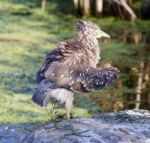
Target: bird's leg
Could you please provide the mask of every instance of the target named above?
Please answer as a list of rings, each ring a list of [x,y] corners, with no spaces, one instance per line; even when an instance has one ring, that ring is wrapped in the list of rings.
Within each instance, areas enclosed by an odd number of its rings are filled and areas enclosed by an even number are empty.
[[[73,103],[73,96],[71,100],[71,98],[66,101],[66,108],[67,114],[67,118],[69,121],[69,123],[66,127],[66,129],[71,131],[70,135],[83,136],[81,134],[85,132],[87,132],[87,130],[85,131],[80,132],[75,129],[72,122],[71,123],[70,117],[70,113]]]
[[[70,115],[71,109],[67,109],[67,111],[66,112],[68,113],[66,113],[68,121],[69,119],[70,121]]]
[[[56,103],[52,103],[52,119],[54,122],[54,128],[57,129],[62,129],[62,128],[59,124],[59,120],[57,120],[55,107],[56,107]]]
[[[55,103],[53,103],[52,106],[52,112],[54,115],[55,111]]]
[[[70,115],[71,109],[73,105],[73,99],[74,101],[73,94],[72,96],[68,96],[67,100],[66,101],[66,106],[65,104],[67,118],[69,120],[69,124],[65,127],[68,127],[66,128],[72,131],[70,132],[74,132],[75,130],[70,119]]]
[[[66,101],[66,106],[65,104],[67,118],[69,120],[70,119],[70,115],[71,109],[73,105],[73,96],[69,96]]]
[[[55,110],[55,105],[57,104],[53,103],[52,104],[52,120],[55,120],[56,116],[55,115],[56,111]]]

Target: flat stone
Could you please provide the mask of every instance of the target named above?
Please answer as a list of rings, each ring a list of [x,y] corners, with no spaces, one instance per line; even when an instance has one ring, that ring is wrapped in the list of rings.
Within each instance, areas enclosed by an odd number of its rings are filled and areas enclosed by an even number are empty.
[[[107,113],[95,116],[96,117],[91,118],[77,119],[73,119],[69,121],[65,120],[58,122],[54,123],[50,123],[46,125],[41,125],[34,123],[32,124],[30,123],[14,125],[0,125],[0,143],[150,143],[150,115],[149,111],[143,110],[126,110],[128,111],[123,111],[112,113]]]

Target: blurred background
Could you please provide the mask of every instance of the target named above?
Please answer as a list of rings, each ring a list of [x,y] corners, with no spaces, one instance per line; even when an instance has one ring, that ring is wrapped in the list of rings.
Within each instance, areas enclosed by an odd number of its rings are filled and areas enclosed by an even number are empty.
[[[45,54],[51,50],[57,47],[56,44],[61,41],[72,38],[75,36],[76,19],[91,20],[97,23],[103,30],[111,35],[111,40],[101,39],[102,58],[99,64],[99,67],[114,65],[121,71],[120,76],[116,83],[102,90],[86,95],[80,96],[76,96],[72,113],[72,118],[85,117],[89,117],[99,113],[116,111],[128,109],[145,109],[150,110],[150,0],[0,0],[0,123],[11,123],[34,122],[36,121],[41,122],[51,120],[52,116],[51,103],[47,108],[42,108],[34,104],[31,100],[32,94],[36,86],[35,79],[35,74],[42,64]],[[59,117],[63,118],[65,111],[63,106],[58,106],[56,112]]]

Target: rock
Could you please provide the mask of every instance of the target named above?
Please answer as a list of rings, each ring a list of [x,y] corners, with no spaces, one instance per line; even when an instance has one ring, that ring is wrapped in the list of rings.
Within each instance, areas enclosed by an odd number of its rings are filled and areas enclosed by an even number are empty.
[[[113,113],[107,113],[95,116],[95,117],[88,119],[73,119],[69,121],[64,120],[60,122],[50,123],[46,125],[38,126],[39,124],[33,124],[7,125],[1,125],[0,128],[0,143],[150,143],[150,112],[149,112],[145,110],[130,110],[126,111],[122,111]]]
[[[9,125],[0,125],[0,143],[21,143],[21,142],[27,135],[27,134],[31,132],[31,128],[32,128],[37,125],[35,123],[31,124],[32,123],[27,123],[25,124]]]

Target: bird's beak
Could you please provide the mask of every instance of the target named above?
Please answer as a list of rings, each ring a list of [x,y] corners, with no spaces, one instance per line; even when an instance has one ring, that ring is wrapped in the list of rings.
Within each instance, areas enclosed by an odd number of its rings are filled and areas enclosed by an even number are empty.
[[[110,35],[109,35],[103,31],[101,31],[100,37],[103,37],[110,38]]]

